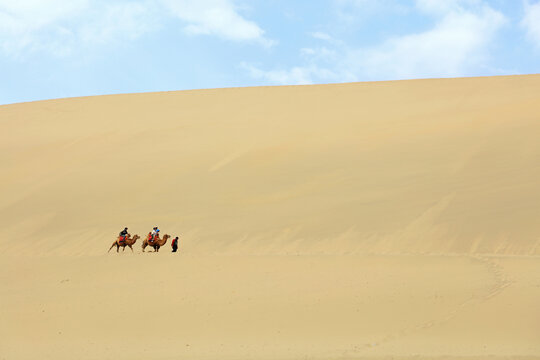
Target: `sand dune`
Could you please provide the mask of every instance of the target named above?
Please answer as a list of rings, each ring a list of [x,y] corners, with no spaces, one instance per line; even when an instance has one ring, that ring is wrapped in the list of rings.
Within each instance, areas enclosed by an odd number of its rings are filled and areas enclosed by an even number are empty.
[[[3,255],[0,263],[0,359],[127,359],[220,358],[421,359],[540,358],[540,145],[540,75],[524,76],[205,90],[73,98],[0,106],[0,239]],[[168,243],[159,254],[142,254],[137,242],[134,254],[106,252],[123,226],[142,236],[156,225],[170,235],[181,235],[180,254],[171,254]]]

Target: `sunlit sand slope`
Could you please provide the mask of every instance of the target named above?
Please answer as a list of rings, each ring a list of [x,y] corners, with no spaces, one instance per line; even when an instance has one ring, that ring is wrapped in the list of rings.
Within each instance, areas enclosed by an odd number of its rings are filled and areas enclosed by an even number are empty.
[[[0,244],[5,251],[41,254],[101,254],[121,228],[128,225],[133,233],[145,234],[156,224],[165,232],[183,235],[186,253],[268,254],[417,253],[443,253],[540,254],[540,75],[525,76],[342,84],[316,86],[243,88],[74,98],[0,106]]]
[[[0,360],[173,360],[267,360],[317,359],[324,360],[465,360],[540,359],[540,75],[527,76],[212,90],[76,98],[0,106],[0,343]],[[157,253],[141,253],[140,241],[124,253],[106,252],[123,226],[142,236],[156,225],[170,235],[180,235],[180,253],[171,254],[168,243]]]
[[[0,261],[0,358],[11,359],[156,359],[160,360],[181,359],[386,359],[421,360],[540,359],[540,309],[540,263],[537,258],[477,258],[466,256],[391,255],[257,256],[194,256],[159,253],[82,257],[23,257]]]

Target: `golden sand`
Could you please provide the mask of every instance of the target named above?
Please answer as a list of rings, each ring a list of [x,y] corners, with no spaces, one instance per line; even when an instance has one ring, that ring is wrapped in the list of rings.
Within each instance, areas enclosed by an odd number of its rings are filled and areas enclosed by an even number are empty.
[[[0,246],[0,359],[431,359],[540,358],[540,75],[363,83],[307,86],[239,88],[73,98],[0,106]],[[132,234],[146,235],[156,224],[165,233],[180,237],[180,252],[172,255],[169,241],[158,253],[142,254],[140,241],[121,254],[107,251],[120,230],[127,226]]]

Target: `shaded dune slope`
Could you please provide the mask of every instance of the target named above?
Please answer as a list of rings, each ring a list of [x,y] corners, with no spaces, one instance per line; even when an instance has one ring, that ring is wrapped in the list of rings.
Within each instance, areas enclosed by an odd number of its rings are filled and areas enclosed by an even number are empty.
[[[141,236],[157,223],[166,233],[182,234],[182,250],[189,254],[254,254],[443,253],[540,255],[540,75],[523,76],[365,83],[306,86],[242,88],[86,97],[0,106],[0,132],[4,135],[0,147],[0,244],[5,250],[35,254],[100,254],[107,250],[117,232],[125,226]]]

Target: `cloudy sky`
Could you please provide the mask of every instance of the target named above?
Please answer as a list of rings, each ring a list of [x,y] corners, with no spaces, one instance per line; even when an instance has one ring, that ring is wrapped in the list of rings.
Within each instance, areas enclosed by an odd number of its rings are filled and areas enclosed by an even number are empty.
[[[265,85],[302,84],[398,79],[540,73],[540,0],[235,0],[0,0],[0,104],[64,97],[119,93]]]

